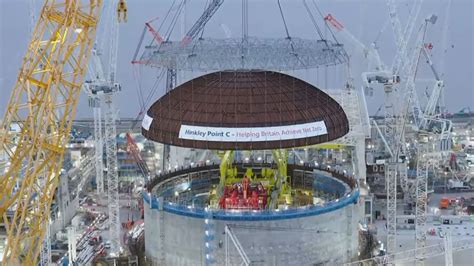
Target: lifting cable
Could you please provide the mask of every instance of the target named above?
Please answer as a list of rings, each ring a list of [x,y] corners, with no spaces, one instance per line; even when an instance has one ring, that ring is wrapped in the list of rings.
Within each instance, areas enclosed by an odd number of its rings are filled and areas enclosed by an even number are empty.
[[[289,41],[292,52],[291,55],[295,56],[296,60],[301,63],[302,66],[306,67],[305,63],[298,57],[298,55],[295,50],[295,46],[293,41],[289,33],[289,32],[282,8],[280,2],[280,0],[277,1],[280,13],[284,26],[287,38]]]
[[[209,0],[207,0],[206,3],[206,5],[204,7],[203,13],[207,10],[211,3]],[[200,35],[200,38],[201,40],[204,33],[205,27],[206,26],[202,27]]]
[[[164,25],[168,18],[170,14],[173,9],[174,5],[176,4],[176,0],[174,0],[171,6],[167,12],[162,22],[157,29],[158,31],[159,32]]]
[[[192,47],[191,49],[191,53],[189,54],[193,55],[197,44],[199,42],[194,42]],[[202,29],[200,31],[199,39],[202,39],[203,37],[205,27],[202,27]],[[207,9],[208,7],[211,3],[207,0],[205,6],[204,4],[204,9],[203,14]]]
[[[147,96],[145,100],[143,97],[143,93],[141,83],[139,80],[140,78],[140,74],[134,75],[138,88],[140,107],[140,109],[135,119],[135,120],[139,120],[143,116],[146,111],[147,106],[149,105],[151,100],[159,87],[158,85],[160,84],[162,79],[163,79],[165,71],[161,70]],[[135,126],[135,123],[132,127],[132,130]]]
[[[328,23],[325,23],[326,29],[329,30],[330,33],[332,37],[337,44],[339,44],[339,42],[338,42],[336,37],[333,31],[327,24]],[[312,0],[312,2],[315,8],[318,12],[321,18],[324,19],[324,16],[314,0]]]
[[[132,62],[137,62],[137,60],[138,54],[142,45],[147,29],[146,24],[143,29],[142,33],[140,37],[138,45],[134,54],[134,56]],[[168,10],[163,20],[160,24],[157,29],[157,32],[160,32],[161,29],[164,25],[168,19],[169,16],[177,0],[174,0],[171,5],[171,6]],[[151,46],[152,45],[155,39],[154,38],[150,41],[149,46]],[[158,17],[148,22],[149,23],[158,19]]]
[[[313,15],[306,2],[306,0],[303,0],[303,4],[316,30],[318,34],[321,39],[324,39],[324,36]]]
[[[141,113],[145,108],[145,101],[144,101],[142,88],[140,72],[138,67],[134,67],[132,64],[132,68],[133,78],[136,84],[137,91],[139,103],[140,111]]]
[[[144,26],[141,36],[140,36],[138,44],[136,49],[132,60],[132,64],[136,64],[134,63],[137,62],[137,58],[141,47],[145,36],[146,30],[146,26]],[[152,41],[153,43],[153,40]]]
[[[161,69],[161,71],[157,77],[151,91],[149,93],[146,99],[145,106],[149,105],[150,102],[155,93],[158,88],[161,81],[165,75],[166,71],[165,69]]]
[[[164,39],[168,42],[169,41],[172,33],[179,17],[185,5],[185,1],[187,0],[182,0],[178,7],[178,9],[174,15],[168,28],[165,34],[166,38]]]
[[[286,22],[282,9],[280,2],[280,0],[277,0],[278,5],[281,16],[284,26],[286,33],[288,39],[291,39],[291,37],[290,37],[288,28]]]
[[[138,120],[144,112],[146,108],[149,104],[157,89],[164,75],[164,69],[158,75],[155,82],[152,87],[145,100],[143,96],[143,91],[141,82],[140,69],[132,67],[133,71],[133,75],[136,82],[137,87],[137,91],[139,99],[140,110],[137,116]],[[146,30],[146,26],[145,26],[140,37],[138,45],[133,58],[132,62],[137,62],[137,58],[145,36]],[[163,20],[158,27],[158,32],[160,31],[168,19],[175,5],[177,0],[174,0],[167,12]],[[177,21],[176,17],[178,17],[182,9],[185,0],[183,0],[178,7],[179,12],[172,20],[170,27],[168,31],[173,29]],[[153,45],[154,38],[153,38],[149,45]],[[156,18],[150,21],[158,20]],[[169,35],[166,39],[169,40]]]

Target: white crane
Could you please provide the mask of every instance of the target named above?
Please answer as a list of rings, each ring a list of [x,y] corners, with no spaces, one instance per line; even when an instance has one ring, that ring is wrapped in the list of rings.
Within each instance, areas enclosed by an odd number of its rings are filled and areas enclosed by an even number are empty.
[[[385,120],[385,134],[381,136],[384,141],[390,160],[385,167],[387,195],[387,218],[388,216],[387,227],[388,231],[387,238],[388,248],[394,249],[395,245],[396,225],[395,221],[396,217],[396,189],[397,187],[396,180],[398,168],[398,160],[394,157],[398,155],[397,148],[397,140],[400,130],[397,126],[397,122],[399,111],[398,102],[396,98],[397,87],[394,86],[399,82],[398,76],[393,74],[382,62],[377,50],[377,46],[373,43],[368,47],[363,44],[358,40],[348,31],[332,16],[329,15],[324,18],[328,22],[336,29],[339,36],[350,43],[354,44],[357,50],[362,53],[369,62],[369,67],[368,71],[362,73],[362,80],[366,89],[371,89],[372,83],[383,84],[384,92]]]
[[[425,35],[428,24],[435,24],[438,16],[432,15],[424,20],[424,24],[416,38],[414,48],[410,57],[408,55],[407,44],[415,22],[420,10],[422,1],[415,1],[413,5],[413,12],[408,23],[405,32],[408,33],[404,36],[400,35],[401,30],[399,21],[396,10],[396,5],[394,0],[388,0],[392,24],[397,42],[398,51],[393,71],[397,71],[403,75],[403,82],[405,82],[405,88],[402,94],[405,103],[403,108],[410,109],[411,113],[419,132],[420,139],[416,146],[417,150],[417,175],[416,182],[415,237],[416,235],[415,248],[416,258],[421,260],[425,257],[424,255],[426,243],[426,222],[427,200],[427,190],[428,168],[433,166],[440,156],[440,148],[444,145],[433,145],[434,141],[440,141],[440,144],[444,142],[449,142],[451,126],[451,122],[444,119],[440,119],[435,116],[436,107],[444,84],[437,72],[426,49],[424,42]],[[427,105],[423,111],[418,100],[415,84],[415,78],[421,52],[426,57],[427,62],[430,66],[435,78],[435,85]],[[440,125],[440,131],[433,130],[433,125]],[[408,116],[402,117],[401,126],[405,123]],[[401,62],[405,62],[403,67],[399,68]],[[401,133],[402,138],[401,145],[405,142]]]
[[[404,126],[408,111],[423,118],[423,114],[416,96],[414,80],[419,57],[419,51],[418,47],[422,46],[421,35],[417,35],[415,49],[410,53],[408,44],[421,8],[422,0],[414,1],[407,24],[403,30],[397,14],[395,1],[389,0],[390,21],[394,30],[397,44],[397,51],[392,68],[388,70],[381,60],[374,42],[368,47],[361,43],[330,15],[325,18],[337,31],[342,38],[355,45],[356,49],[363,54],[369,62],[369,71],[362,73],[362,79],[366,88],[371,88],[372,83],[383,84],[385,95],[384,101],[385,111],[385,133],[382,137],[386,146],[390,158],[385,168],[387,195],[387,227],[388,231],[387,244],[388,251],[391,253],[395,252],[396,243],[397,175],[401,182],[401,186],[407,198],[410,191],[406,172],[407,165],[404,159],[405,149]],[[404,89],[400,85],[400,81],[404,84]],[[409,101],[402,101],[408,97]]]
[[[371,89],[371,83],[378,83],[383,84],[391,81],[392,77],[391,72],[387,70],[386,65],[382,61],[379,55],[376,43],[372,43],[368,46],[365,45],[354,36],[333,16],[333,15],[329,14],[324,17],[325,21],[335,28],[337,36],[342,38],[345,41],[352,44],[356,50],[358,52],[364,56],[368,62],[368,70],[362,73],[362,81],[366,89]]]
[[[119,29],[118,24],[120,22],[122,11],[124,14],[123,20],[126,20],[126,8],[125,1],[121,0],[112,0],[104,2],[104,16],[103,20],[105,23],[97,38],[101,42],[94,48],[92,56],[93,60],[92,75],[92,80],[85,83],[85,89],[90,97],[90,103],[94,110],[94,129],[95,137],[97,185],[99,196],[104,191],[103,172],[102,167],[103,159],[103,153],[102,148],[105,141],[106,160],[107,168],[107,201],[109,220],[109,228],[111,247],[110,256],[118,256],[121,251],[120,240],[120,228],[118,182],[118,171],[116,133],[116,111],[114,107],[113,100],[114,94],[121,90],[120,84],[116,82],[116,77],[118,46]],[[101,124],[102,122],[100,101],[104,101],[106,109],[104,116],[104,125],[105,131],[103,141]],[[108,65],[108,71],[106,75],[104,72],[104,60],[102,52],[107,49],[104,48],[107,47],[108,55],[107,61]],[[118,17],[114,15],[117,10]]]
[[[394,126],[393,135],[386,136],[393,145],[395,156],[391,158],[389,164],[392,167],[386,167],[387,199],[387,250],[390,255],[396,252],[396,237],[397,189],[396,183],[398,175],[402,183],[406,198],[410,197],[407,175],[407,166],[405,152],[405,138],[404,134],[409,108],[413,109],[413,116],[418,126],[419,118],[423,116],[417,97],[415,89],[415,76],[419,58],[419,46],[423,35],[418,34],[412,54],[409,54],[408,45],[410,39],[421,8],[422,0],[414,1],[405,29],[406,30],[402,30],[401,25],[396,8],[396,1],[392,0],[387,0],[390,16],[391,23],[395,36],[397,47],[397,53],[392,68],[392,72],[395,76],[400,77],[400,81],[405,84],[404,90],[397,88],[398,92],[390,97],[398,107],[397,113],[394,113],[397,117],[391,121],[387,121],[387,108],[386,111],[386,129]],[[427,165],[419,165],[420,173],[422,175]],[[417,191],[423,184],[417,182]],[[388,260],[393,259],[389,255]],[[417,208],[417,212],[421,211]]]

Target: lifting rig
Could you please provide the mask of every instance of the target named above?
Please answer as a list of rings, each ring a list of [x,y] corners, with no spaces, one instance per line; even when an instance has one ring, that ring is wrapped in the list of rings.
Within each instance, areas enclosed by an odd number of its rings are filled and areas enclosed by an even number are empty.
[[[58,182],[66,145],[68,141],[83,79],[95,36],[96,28],[100,15],[102,0],[66,0],[60,1],[46,0],[33,33],[6,110],[1,127],[4,131],[0,136],[0,146],[8,158],[4,173],[0,179],[0,214],[7,227],[7,241],[1,265],[36,265],[50,215],[50,209]],[[21,129],[20,136],[14,140],[8,133],[11,123],[18,123]]]

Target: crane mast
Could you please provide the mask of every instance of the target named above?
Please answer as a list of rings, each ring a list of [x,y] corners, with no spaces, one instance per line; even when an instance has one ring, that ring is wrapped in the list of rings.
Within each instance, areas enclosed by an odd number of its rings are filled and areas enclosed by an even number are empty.
[[[101,63],[99,56],[99,51],[97,50],[97,46],[96,44],[92,52],[92,65],[88,68],[93,71],[92,77],[93,81],[86,81],[83,86],[84,90],[88,94],[89,98],[89,106],[93,109],[94,129],[95,166],[96,176],[97,194],[101,196],[104,192],[104,180],[103,153],[103,142],[102,119],[100,93],[99,87],[105,83],[105,79]]]
[[[415,194],[416,205],[415,210],[415,256],[418,261],[422,261],[425,256],[426,248],[426,225],[428,168],[433,166],[435,160],[439,159],[443,141],[448,142],[450,136],[449,132],[451,125],[450,121],[433,118],[435,106],[438,101],[443,84],[430,59],[423,42],[428,24],[435,24],[437,18],[434,14],[426,19],[415,40],[415,45],[411,54],[408,53],[407,44],[409,40],[421,7],[421,0],[414,1],[411,14],[405,30],[405,36],[401,35],[400,23],[396,11],[396,5],[394,0],[388,0],[391,21],[397,42],[398,51],[394,65],[393,72],[402,75],[405,86],[400,95],[404,98],[398,100],[403,106],[398,120],[397,127],[401,133],[397,151],[404,155],[405,151],[404,127],[410,112],[417,127],[419,140],[416,145],[417,151],[417,173],[414,194],[405,189],[405,196],[411,197]],[[427,59],[436,80],[432,95],[426,107],[424,113],[420,106],[416,92],[415,81],[418,64],[422,51]],[[387,223],[388,228],[396,228],[396,190],[387,189],[388,211]],[[391,255],[396,249],[396,232],[392,237],[389,231],[387,247]],[[441,134],[432,131],[427,125],[431,122],[441,123]],[[406,164],[399,167],[400,180],[406,180]],[[389,213],[389,208],[395,204],[395,210]],[[440,146],[433,145],[433,141],[440,141]],[[394,157],[397,161],[399,156]]]
[[[50,215],[50,209],[58,183],[66,146],[68,142],[80,90],[95,35],[97,25],[100,15],[102,0],[76,1],[52,1],[46,0],[44,4],[21,67],[2,121],[2,129],[7,129],[0,137],[0,145],[8,157],[8,169],[0,179],[0,213],[7,227],[7,244],[3,253],[2,265],[33,265],[37,264]],[[21,132],[18,138],[12,139],[7,132],[13,122],[20,124]],[[19,189],[13,188],[19,184]]]
[[[94,114],[94,125],[96,160],[97,188],[98,195],[103,195],[106,191],[109,220],[109,228],[111,247],[110,254],[115,257],[121,252],[120,241],[119,199],[118,188],[119,184],[118,177],[117,147],[116,136],[116,110],[114,106],[114,94],[121,90],[120,84],[116,82],[116,76],[118,49],[119,28],[118,25],[119,19],[126,21],[126,5],[124,0],[110,0],[104,6],[104,25],[97,39],[99,41],[93,52],[93,64],[90,68],[92,71],[92,80],[86,83],[84,87],[89,96],[90,104],[93,108]],[[106,179],[106,190],[103,178],[103,149],[105,143],[105,150],[107,170]],[[102,100],[105,104],[104,121],[104,133],[102,139],[102,129],[101,104]],[[104,66],[103,50],[107,50],[107,67]],[[117,11],[117,16],[114,15],[116,9]],[[108,73],[103,73],[105,68]]]
[[[421,8],[422,0],[415,1],[412,7],[408,21],[404,31],[400,22],[396,8],[396,1],[392,0],[387,0],[389,11],[390,20],[395,36],[397,51],[392,68],[392,74],[398,80],[404,82],[406,86],[403,90],[399,83],[395,84],[388,84],[384,86],[385,92],[385,137],[391,148],[393,155],[389,159],[385,168],[385,172],[387,199],[387,253],[392,256],[396,251],[396,226],[397,204],[397,180],[400,180],[406,198],[410,198],[407,176],[407,166],[405,152],[405,126],[409,105],[417,106],[418,102],[414,90],[414,77],[418,63],[418,58],[415,52],[411,58],[408,55],[408,44],[416,21]],[[408,95],[408,101],[403,100]],[[418,44],[418,37],[415,43]],[[390,255],[389,260],[393,259]]]

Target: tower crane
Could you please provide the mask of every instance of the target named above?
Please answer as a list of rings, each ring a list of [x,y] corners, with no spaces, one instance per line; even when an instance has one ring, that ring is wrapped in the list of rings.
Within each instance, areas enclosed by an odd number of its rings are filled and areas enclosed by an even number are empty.
[[[49,220],[51,204],[57,187],[65,150],[69,137],[82,82],[95,35],[97,25],[100,15],[102,0],[51,1],[46,0],[33,33],[2,121],[1,128],[6,130],[0,136],[0,146],[8,156],[7,162],[8,168],[0,179],[0,215],[7,226],[7,241],[1,265],[36,265]],[[13,141],[7,132],[13,122],[18,123],[21,130],[20,137]],[[18,184],[20,189],[14,189]]]
[[[111,247],[110,255],[114,256],[118,255],[121,249],[120,244],[120,221],[119,213],[118,174],[116,131],[116,111],[113,102],[114,94],[121,90],[120,84],[116,82],[116,77],[119,31],[118,22],[125,21],[127,12],[125,0],[112,0],[107,2],[104,6],[105,16],[104,22],[105,26],[98,37],[99,43],[93,50],[92,56],[93,58],[93,77],[91,81],[87,81],[83,86],[89,95],[90,103],[94,110],[94,125],[95,141],[96,157],[97,191],[100,196],[104,191],[104,184],[102,167],[103,159],[103,154],[102,147],[105,142],[107,173],[107,201],[110,230],[109,228]],[[107,60],[108,66],[108,71],[106,75],[103,70],[105,67],[101,55],[107,42],[108,56]],[[103,141],[101,125],[102,124],[101,113],[101,100],[105,103],[106,111],[104,115],[104,127],[105,129]],[[116,9],[117,17],[113,14]]]
[[[408,58],[407,45],[415,21],[420,9],[422,1],[414,1],[414,13],[404,32],[408,33],[404,37],[399,33],[401,32],[400,23],[396,11],[396,5],[394,0],[388,0],[391,21],[397,42],[398,51],[393,70],[404,74],[405,89],[402,94],[403,98],[409,100],[404,102],[403,110],[410,108],[418,130],[420,140],[417,144],[417,165],[416,190],[415,231],[416,238],[415,245],[415,252],[416,258],[422,260],[424,257],[426,242],[426,229],[427,191],[428,168],[433,166],[433,163],[438,159],[441,146],[432,145],[433,139],[440,140],[441,145],[445,139],[449,141],[451,123],[448,120],[433,118],[434,110],[439,98],[443,83],[440,79],[426,50],[424,39],[428,23],[434,24],[438,18],[434,15],[425,19],[424,24],[416,39],[411,59]],[[415,86],[415,82],[416,72],[421,54],[422,52],[426,58],[436,79],[435,87],[424,112],[421,108],[417,98],[417,94]],[[441,123],[441,134],[432,131],[428,126],[432,122]],[[408,116],[407,113],[406,117],[400,116],[399,125],[404,125]],[[400,176],[406,169],[406,167],[401,167]],[[404,134],[401,134],[402,138],[401,144],[404,144]],[[400,62],[405,62],[403,67],[399,68]],[[389,221],[395,222],[397,220],[388,218]],[[386,244],[389,248],[390,243]]]
[[[390,82],[397,82],[393,78],[390,71],[388,71],[386,65],[382,61],[378,52],[377,46],[375,42],[371,43],[368,47],[364,44],[349,32],[332,14],[329,14],[324,17],[325,21],[331,25],[335,29],[338,36],[343,38],[346,42],[350,43],[355,47],[356,51],[363,55],[368,62],[368,70],[361,74],[365,90],[372,90],[372,83],[376,83],[383,84]]]
[[[368,47],[362,44],[353,36],[338,22],[330,15],[326,16],[325,20],[327,21],[340,32],[342,37],[354,44],[358,47],[369,61],[369,71],[362,74],[362,79],[366,88],[370,88],[372,82],[383,84],[384,90],[385,130],[384,138],[389,155],[389,158],[385,167],[387,196],[387,248],[390,253],[395,252],[396,242],[397,177],[399,176],[403,190],[407,196],[409,189],[406,171],[407,169],[404,153],[405,146],[404,133],[404,127],[407,108],[400,104],[407,88],[414,89],[414,83],[407,83],[411,75],[415,74],[418,58],[415,54],[411,57],[408,56],[408,43],[421,7],[421,1],[416,1],[412,8],[411,15],[404,31],[402,28],[398,16],[395,3],[389,0],[390,20],[396,34],[397,52],[395,57],[394,64],[389,71],[380,60],[375,44]],[[401,80],[407,85],[404,91],[400,84]],[[411,90],[409,96],[413,97]]]
[[[405,126],[410,106],[415,122],[419,122],[419,118],[424,118],[416,94],[414,82],[419,59],[418,47],[422,35],[418,33],[412,55],[409,55],[408,45],[417,19],[421,8],[422,0],[414,1],[407,23],[403,31],[396,8],[396,4],[394,0],[387,0],[390,16],[390,20],[395,36],[397,47],[397,51],[391,71],[393,76],[396,76],[399,82],[394,86],[384,84],[385,96],[385,137],[387,141],[392,148],[392,154],[385,168],[385,174],[387,194],[387,242],[388,260],[392,259],[392,255],[396,250],[396,224],[397,202],[397,176],[398,174],[405,196],[405,200],[411,198],[410,188],[408,183],[407,172],[405,137]],[[405,88],[401,88],[401,82],[405,83]],[[417,191],[419,187],[419,183],[417,182]]]
[[[187,33],[182,40],[182,43],[185,45],[190,43],[203,29],[207,23],[222,4],[225,0],[212,0],[202,14]]]

